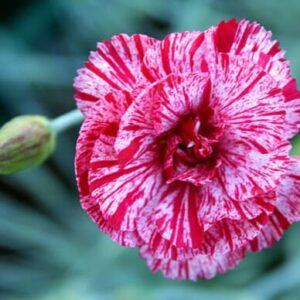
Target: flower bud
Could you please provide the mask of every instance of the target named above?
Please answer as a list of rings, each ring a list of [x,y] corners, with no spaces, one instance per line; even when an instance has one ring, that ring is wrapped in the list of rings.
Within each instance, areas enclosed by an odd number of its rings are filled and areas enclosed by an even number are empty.
[[[52,153],[55,147],[55,135],[52,130],[49,122],[45,117],[39,116],[30,116],[19,116],[6,123],[0,130],[0,174],[10,174],[39,165]]]

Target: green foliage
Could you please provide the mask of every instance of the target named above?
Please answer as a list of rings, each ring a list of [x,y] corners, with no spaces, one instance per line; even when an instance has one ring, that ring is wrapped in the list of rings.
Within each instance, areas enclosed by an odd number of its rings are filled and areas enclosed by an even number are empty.
[[[272,248],[256,254],[251,254],[235,270],[209,281],[181,282],[164,279],[161,274],[152,274],[138,256],[137,250],[123,248],[115,244],[97,229],[80,207],[76,190],[73,167],[74,147],[78,128],[58,137],[57,150],[51,159],[42,167],[11,176],[0,177],[0,300],[133,300],[137,299],[154,300],[209,299],[234,300],[299,299],[300,288],[299,224],[294,225],[281,242]],[[80,67],[97,42],[119,32],[141,32],[160,38],[169,32],[180,30],[202,30],[224,18],[236,17],[256,20],[274,32],[275,37],[287,51],[287,56],[291,61],[294,76],[300,80],[300,44],[299,25],[300,2],[296,0],[279,1],[213,0],[71,0],[19,1],[17,6],[9,2],[1,9],[2,21],[0,25],[0,119],[3,123],[18,114],[40,114],[53,117],[74,108],[72,82],[76,69]],[[300,154],[300,139],[295,139],[293,154]]]

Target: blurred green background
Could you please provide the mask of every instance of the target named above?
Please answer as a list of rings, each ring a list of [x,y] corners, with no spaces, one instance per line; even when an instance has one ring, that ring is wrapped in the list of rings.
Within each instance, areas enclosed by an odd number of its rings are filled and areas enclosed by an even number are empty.
[[[265,299],[300,300],[300,224],[296,224],[288,231],[283,239],[272,248],[257,254],[250,254],[235,270],[209,281],[181,282],[164,279],[160,273],[152,274],[138,255],[137,251],[123,248],[115,244],[100,232],[81,209],[75,184],[73,164],[75,143],[78,127],[59,136],[57,151],[48,162],[41,167],[15,175],[0,177],[0,300],[112,300],[133,300],[137,299],[152,300],[208,300],[212,299],[249,300]],[[96,42],[121,32],[132,33],[144,33],[159,38],[171,31],[202,30],[224,19],[235,17],[256,20],[274,33],[274,38],[279,40],[292,64],[293,75],[300,80],[300,0],[277,1],[273,0],[117,0],[9,0],[0,0],[0,122],[2,123],[19,114],[42,114],[52,118],[74,108],[72,81],[76,71],[87,57],[89,51],[95,48]],[[300,141],[295,140],[293,152],[300,154]]]

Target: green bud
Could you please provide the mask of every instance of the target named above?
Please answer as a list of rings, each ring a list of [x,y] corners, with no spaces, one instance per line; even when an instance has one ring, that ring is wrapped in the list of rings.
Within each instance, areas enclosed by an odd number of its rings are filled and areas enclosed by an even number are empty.
[[[0,174],[10,174],[39,165],[54,151],[55,145],[55,135],[52,130],[49,122],[45,117],[39,116],[21,116],[14,118],[5,124],[0,130]]]

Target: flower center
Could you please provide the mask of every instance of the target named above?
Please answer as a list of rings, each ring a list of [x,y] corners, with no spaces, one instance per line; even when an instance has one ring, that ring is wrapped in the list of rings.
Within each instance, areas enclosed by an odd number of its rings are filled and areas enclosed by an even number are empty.
[[[216,169],[220,166],[220,162],[217,158],[217,146],[219,139],[223,133],[223,127],[216,124],[213,117],[213,109],[206,109],[205,114],[197,115],[189,115],[182,118],[177,127],[173,129],[164,136],[163,139],[165,147],[164,152],[164,160],[163,164],[164,168],[164,173],[167,183],[171,183],[177,180],[182,181],[189,182],[195,185],[202,185],[211,181],[215,175]]]
[[[178,134],[182,141],[179,145],[190,157],[194,157],[195,161],[204,159],[209,158],[212,154],[213,150],[212,145],[218,141],[216,140],[210,139],[206,137],[201,134],[201,127],[203,123],[201,122],[198,116],[194,118],[193,117],[189,117],[183,120],[179,125],[178,130]]]

